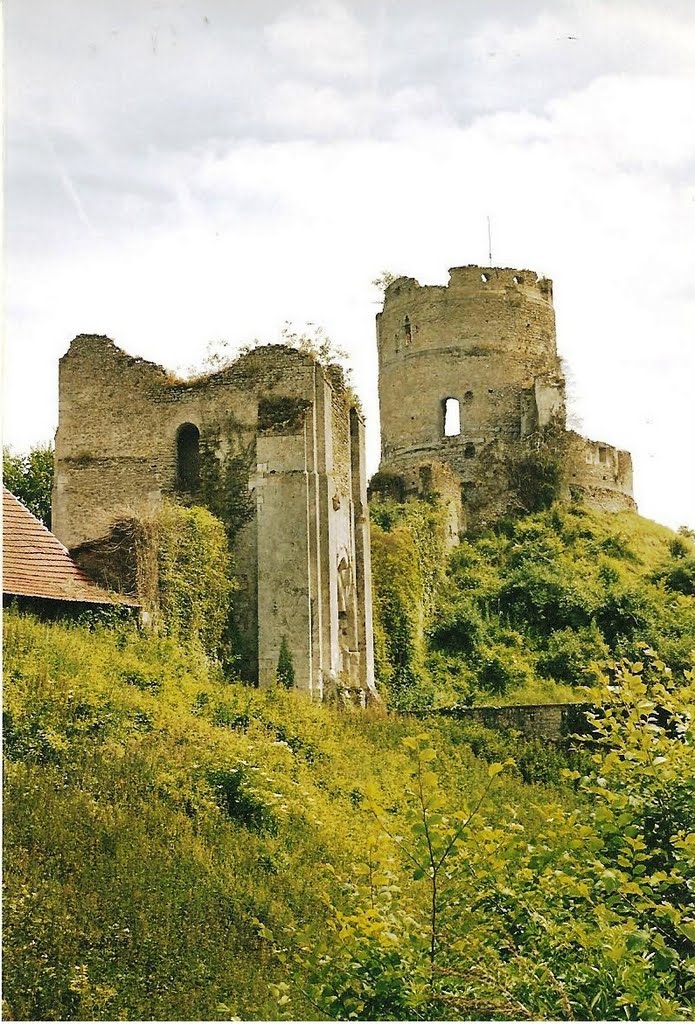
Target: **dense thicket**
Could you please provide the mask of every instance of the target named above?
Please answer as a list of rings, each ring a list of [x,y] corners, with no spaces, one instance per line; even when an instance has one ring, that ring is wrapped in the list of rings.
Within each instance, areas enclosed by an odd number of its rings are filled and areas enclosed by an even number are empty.
[[[436,510],[425,503],[383,502],[373,505],[373,544],[377,621],[384,628],[386,655],[376,658],[381,683],[395,707],[411,707],[436,703],[526,702],[576,699],[576,687],[594,684],[606,659],[638,657],[638,644],[646,642],[681,676],[695,647],[695,544],[689,539],[631,513],[609,514],[560,505],[521,519],[505,521],[495,529],[463,540],[448,558],[444,556]]]
[[[50,529],[51,525],[51,502],[53,478],[53,466],[54,452],[51,443],[33,447],[28,453],[15,454],[7,447],[3,447],[3,484],[26,505],[28,509]]]

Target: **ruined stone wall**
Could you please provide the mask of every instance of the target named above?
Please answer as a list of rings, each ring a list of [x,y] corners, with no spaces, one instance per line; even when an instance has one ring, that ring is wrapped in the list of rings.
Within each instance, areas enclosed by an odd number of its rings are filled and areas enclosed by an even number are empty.
[[[593,507],[612,512],[623,511],[636,511],[637,507],[633,497],[633,479],[632,460],[629,452],[620,450],[603,442],[595,442],[572,432],[570,436],[570,456],[568,470],[568,481],[570,496],[579,497]]]
[[[519,732],[528,739],[560,741],[576,736],[589,737],[591,730],[586,714],[594,709],[587,703],[574,702],[561,704],[556,703],[528,705],[453,707],[449,708],[439,708],[431,714],[454,718],[463,722],[475,723],[491,729]]]
[[[383,464],[403,471],[407,464],[430,457],[443,460],[459,474],[465,503],[474,520],[483,512],[505,508],[509,487],[504,470],[509,446],[549,416],[549,409],[564,422],[564,383],[556,350],[551,282],[529,271],[472,267],[452,268],[447,287],[423,287],[411,278],[399,278],[386,289],[383,311],[377,317],[380,404]],[[444,417],[449,400],[457,403],[461,432],[447,437]]]
[[[371,605],[364,596],[371,591],[367,521],[363,426],[351,396],[335,373],[328,373],[311,357],[284,346],[263,347],[250,351],[221,372],[192,382],[175,381],[160,366],[130,357],[105,337],[78,336],[60,363],[60,415],[57,435],[53,514],[56,534],[69,549],[107,535],[116,520],[156,509],[165,499],[205,504],[224,521],[232,540],[241,587],[236,603],[247,674],[265,686],[274,681],[283,635],[292,653],[298,685],[320,696],[326,684],[373,691]],[[196,435],[199,481],[194,488],[182,482],[180,435],[182,428]]]
[[[513,463],[525,453],[524,439],[539,438],[546,427],[557,437],[566,429],[565,380],[557,353],[551,281],[531,271],[470,266],[451,269],[448,286],[422,286],[412,278],[398,278],[386,288],[383,311],[377,315],[382,453],[381,469],[404,475],[436,460],[446,464],[457,474],[467,527],[486,525],[516,507]],[[575,476],[569,483],[590,503],[603,508],[634,507],[629,455],[592,442],[571,445],[569,434],[566,446],[574,452],[567,466]]]
[[[459,476],[447,465],[439,461],[413,462],[409,459],[404,459],[401,471],[391,471],[385,474],[377,473],[370,482],[370,495],[402,502],[412,498],[423,500],[436,500],[444,510],[444,542],[447,549],[458,545],[460,534],[465,528],[465,518],[461,500],[461,484]]]

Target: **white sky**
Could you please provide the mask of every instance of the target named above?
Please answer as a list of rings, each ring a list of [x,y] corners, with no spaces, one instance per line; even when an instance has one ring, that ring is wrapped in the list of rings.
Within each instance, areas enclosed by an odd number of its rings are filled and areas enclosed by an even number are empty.
[[[200,362],[211,339],[276,341],[284,322],[321,324],[336,344],[348,351],[368,419],[370,472],[377,467],[379,442],[374,318],[380,298],[370,282],[384,269],[417,277],[422,283],[445,283],[449,266],[487,261],[487,214],[492,218],[494,263],[535,269],[554,278],[559,350],[569,364],[577,413],[587,435],[632,450],[640,512],[670,525],[695,524],[695,5],[689,0],[316,0],[6,0],[6,314],[4,440],[18,450],[51,438],[57,424],[57,362],[76,333],[106,333],[126,350],[175,368]]]

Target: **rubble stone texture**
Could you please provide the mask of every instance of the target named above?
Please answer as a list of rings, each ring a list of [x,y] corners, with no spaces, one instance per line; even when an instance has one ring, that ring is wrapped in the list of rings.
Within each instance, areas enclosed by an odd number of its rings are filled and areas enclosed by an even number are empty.
[[[245,676],[263,686],[274,684],[283,638],[289,648],[298,686],[320,699],[331,688],[352,691],[362,699],[374,694],[370,555],[363,420],[337,366],[325,368],[310,356],[285,346],[260,347],[245,354],[225,370],[192,382],[175,381],[161,366],[127,355],[105,336],[80,335],[60,361],[60,401],[53,500],[54,532],[66,547],[94,558],[95,542],[107,537],[118,520],[156,510],[164,499],[209,505],[226,523],[233,539],[235,563],[242,589],[236,600]]]
[[[207,505],[228,527],[241,589],[234,602],[243,675],[265,687],[276,682],[280,652],[289,652],[297,685],[320,699],[329,690],[353,691],[362,701],[374,694],[371,579],[363,419],[340,371],[286,345],[254,348],[220,371],[193,381],[178,381],[156,364],[129,356],[106,337],[80,334],[60,361],[60,397],[53,504],[54,533],[85,564],[95,568],[121,520],[155,511],[166,499]],[[462,528],[483,525],[520,506],[518,467],[553,441],[562,467],[562,496],[580,496],[590,505],[608,510],[633,509],[631,455],[566,430],[564,374],[557,354],[551,282],[530,271],[470,266],[452,269],[448,286],[426,287],[404,276],[389,284],[377,325],[383,462],[373,486],[400,498],[438,496],[445,509],[447,543],[456,544]]]
[[[451,269],[448,286],[422,286],[413,278],[399,277],[386,288],[383,309],[377,316],[382,457],[380,472],[401,474],[411,479],[425,467],[446,466],[455,473],[467,527],[485,525],[519,505],[510,474],[515,460],[533,451],[546,430],[553,429],[555,442],[561,441],[564,476],[561,493],[583,498],[589,505],[607,510],[633,509],[631,454],[566,430],[565,381],[556,346],[552,283],[532,271],[468,266]],[[449,486],[444,495],[449,504],[455,499]]]

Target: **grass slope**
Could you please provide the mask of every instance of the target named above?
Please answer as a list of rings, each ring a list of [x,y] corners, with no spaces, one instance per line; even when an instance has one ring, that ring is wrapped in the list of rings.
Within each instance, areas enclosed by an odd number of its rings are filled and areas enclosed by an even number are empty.
[[[372,815],[364,807],[364,792],[371,783],[396,823],[403,808],[403,781],[410,767],[401,739],[423,730],[415,721],[314,706],[282,688],[263,693],[225,682],[205,661],[168,640],[139,633],[131,627],[88,629],[77,625],[45,624],[9,611],[5,617],[5,933],[4,994],[6,1019],[214,1019],[232,1014],[244,1019],[277,1017],[278,1008],[267,983],[292,978],[258,938],[257,918],[281,936],[286,928],[320,923],[328,913],[323,899],[341,900],[337,877],[349,876],[354,863],[365,860],[376,831]],[[484,762],[474,758],[456,722],[429,728],[441,753],[441,781],[451,801],[471,800],[487,780]],[[520,814],[532,831],[541,806],[559,797],[541,786],[524,787],[518,773],[497,786],[488,806],[491,819]],[[311,1017],[315,1011],[296,997],[295,1012]]]

